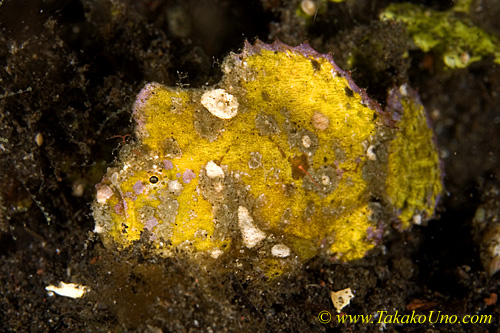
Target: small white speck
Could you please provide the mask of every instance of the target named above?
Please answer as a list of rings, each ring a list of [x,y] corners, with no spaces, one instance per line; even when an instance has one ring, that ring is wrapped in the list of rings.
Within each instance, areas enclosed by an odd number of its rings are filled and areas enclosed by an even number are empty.
[[[273,256],[277,257],[282,258],[288,257],[290,254],[290,248],[282,244],[276,244],[278,245],[274,245],[271,250]]]
[[[93,232],[99,234],[104,232],[105,230],[104,228],[99,225],[96,224],[94,228]]]
[[[366,153],[369,160],[373,161],[377,160],[377,157],[375,153],[374,152],[374,148],[376,148],[372,145],[370,146],[369,146]]]
[[[266,238],[266,234],[256,227],[253,222],[253,218],[251,217],[249,212],[247,208],[243,206],[239,206],[238,211],[238,223],[242,236],[244,245],[248,248],[252,248],[258,244],[264,239]]]
[[[217,259],[222,253],[223,255],[223,251],[221,249],[217,248],[215,249],[211,252],[211,257],[215,259]]]
[[[306,15],[311,16],[315,15],[316,12],[318,8],[318,6],[316,2],[312,0],[302,0],[300,6],[302,10]]]
[[[44,139],[42,133],[41,134],[40,132],[36,134],[35,138],[35,142],[36,142],[38,146],[42,146],[42,145],[44,141]]]
[[[322,131],[328,128],[329,126],[329,119],[323,114],[319,112],[316,112],[312,117],[312,123],[314,127],[315,128],[321,131]]]
[[[407,96],[408,92],[407,86],[408,85],[404,84],[400,86],[399,89],[400,93],[404,96]]]
[[[75,181],[72,186],[72,195],[78,197],[79,197],[83,196],[85,188],[83,183],[79,182],[80,181]]]
[[[221,119],[231,119],[237,115],[238,109],[239,104],[234,96],[228,93],[223,89],[216,89],[205,92],[202,96],[201,99],[201,104],[212,114],[217,117]]]
[[[174,192],[172,193],[179,195],[183,188],[183,185],[177,180],[169,180],[168,183],[168,188],[170,192]]]
[[[119,176],[117,172],[115,172],[111,175],[110,180],[113,183],[111,184],[117,185],[118,183]]]
[[[96,194],[97,202],[100,204],[105,204],[108,199],[112,196],[113,196],[113,192],[109,186],[105,185],[102,185],[97,191],[97,196]]]
[[[304,135],[302,138],[302,144],[305,148],[309,148],[311,146],[312,142],[309,136],[308,135]]]
[[[221,167],[216,164],[212,161],[209,161],[206,166],[206,172],[208,177],[213,178],[220,177],[224,177],[224,173]]]
[[[224,189],[224,187],[222,183],[216,183],[214,187],[215,191],[219,193],[220,192]]]

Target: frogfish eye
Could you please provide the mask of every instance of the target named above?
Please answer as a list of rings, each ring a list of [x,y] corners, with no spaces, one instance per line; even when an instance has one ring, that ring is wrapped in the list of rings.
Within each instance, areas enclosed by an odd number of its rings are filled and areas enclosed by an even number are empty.
[[[157,176],[151,176],[149,180],[152,184],[154,184],[158,182],[159,180]]]

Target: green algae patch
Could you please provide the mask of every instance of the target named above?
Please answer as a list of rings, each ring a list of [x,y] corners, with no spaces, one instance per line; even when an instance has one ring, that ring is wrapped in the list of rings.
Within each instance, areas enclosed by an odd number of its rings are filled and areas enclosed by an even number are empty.
[[[459,1],[453,8],[447,11],[437,11],[418,5],[408,3],[390,4],[379,16],[384,20],[393,20],[401,22],[405,25],[408,33],[416,46],[425,52],[434,51],[441,55],[445,65],[451,68],[464,68],[474,62],[478,61],[487,56],[493,56],[495,63],[500,64],[500,41],[494,36],[474,25],[464,12],[469,12],[470,1]]]
[[[268,277],[277,276],[320,253],[326,253],[341,261],[359,259],[376,245],[391,218],[399,218],[405,228],[413,221],[423,222],[432,217],[441,185],[441,171],[432,132],[425,120],[425,110],[406,95],[394,95],[392,105],[402,106],[385,111],[352,82],[350,75],[339,68],[330,56],[317,53],[306,44],[294,48],[278,42],[270,45],[258,41],[253,45],[246,43],[241,54],[230,54],[223,63],[224,76],[218,85],[196,89],[186,89],[149,82],[138,95],[134,107],[136,142],[123,146],[116,165],[109,168],[102,182],[96,185],[97,193],[93,208],[97,231],[107,247],[123,249],[140,240],[153,243],[159,255],[172,256],[182,253],[205,262],[224,258],[236,267],[244,266],[242,258],[252,259],[252,269],[264,272]]]

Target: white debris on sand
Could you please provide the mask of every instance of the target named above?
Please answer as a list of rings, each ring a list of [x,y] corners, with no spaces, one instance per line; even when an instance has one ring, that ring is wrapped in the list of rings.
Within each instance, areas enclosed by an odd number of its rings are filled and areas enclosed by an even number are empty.
[[[350,300],[354,297],[350,287],[345,289],[341,290],[335,292],[331,290],[331,299],[335,308],[337,311],[337,313],[340,313],[342,309],[346,306],[350,304]]]
[[[58,294],[56,295],[72,298],[74,299],[83,297],[89,290],[90,292],[90,287],[85,286],[73,283],[65,283],[61,281],[58,286],[50,285],[44,288],[48,291],[49,296],[53,296],[53,293]]]

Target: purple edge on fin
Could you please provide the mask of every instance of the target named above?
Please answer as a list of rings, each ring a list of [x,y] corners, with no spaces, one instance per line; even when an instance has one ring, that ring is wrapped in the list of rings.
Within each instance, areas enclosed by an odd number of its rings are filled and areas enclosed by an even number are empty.
[[[393,122],[390,115],[382,109],[379,103],[371,99],[367,94],[365,90],[357,86],[352,79],[350,72],[342,70],[335,62],[331,53],[322,54],[313,49],[308,42],[306,42],[294,47],[288,45],[280,41],[275,41],[271,44],[267,44],[257,39],[253,45],[245,39],[243,51],[239,54],[234,55],[241,58],[255,54],[259,54],[262,49],[270,51],[284,52],[288,51],[292,51],[314,59],[324,58],[330,63],[339,76],[345,77],[351,90],[352,90],[361,96],[363,103],[371,109],[375,111],[378,116],[389,126],[393,126]]]

